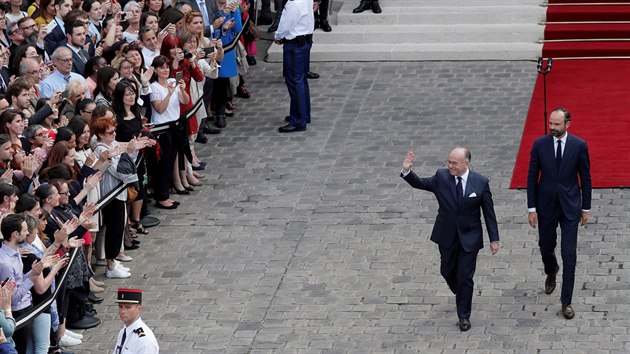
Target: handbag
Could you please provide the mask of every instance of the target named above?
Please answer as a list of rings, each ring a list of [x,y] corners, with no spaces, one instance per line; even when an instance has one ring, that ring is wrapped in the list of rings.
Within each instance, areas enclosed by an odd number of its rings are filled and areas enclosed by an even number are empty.
[[[127,198],[127,202],[134,202],[138,196],[138,191],[132,186],[128,186],[127,189],[127,194],[128,194]]]
[[[261,38],[261,32],[259,28],[254,24],[250,21],[248,23],[248,27],[243,34],[245,39],[249,42],[255,41]]]

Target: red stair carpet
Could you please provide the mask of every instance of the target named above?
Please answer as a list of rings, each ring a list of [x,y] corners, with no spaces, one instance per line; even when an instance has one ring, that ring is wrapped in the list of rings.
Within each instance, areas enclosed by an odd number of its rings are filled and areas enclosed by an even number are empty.
[[[627,0],[549,0],[550,4],[570,4],[559,6],[549,6],[544,40],[554,40],[543,45],[543,56],[556,59],[571,58],[575,60],[553,60],[553,70],[547,76],[547,113],[559,106],[566,107],[572,114],[572,122],[568,132],[584,138],[589,146],[593,187],[599,188],[630,187],[630,90],[627,82],[630,77],[630,23],[605,23],[613,21],[630,21],[630,5],[620,5]],[[527,184],[527,174],[530,150],[534,139],[544,134],[543,115],[543,79],[540,74],[536,82],[511,182],[511,188],[525,188]],[[569,5],[575,3],[588,3],[591,5]],[[612,57],[629,57],[621,59],[612,59]],[[592,59],[578,59],[574,58],[596,58]],[[604,2],[608,5],[597,5]]]

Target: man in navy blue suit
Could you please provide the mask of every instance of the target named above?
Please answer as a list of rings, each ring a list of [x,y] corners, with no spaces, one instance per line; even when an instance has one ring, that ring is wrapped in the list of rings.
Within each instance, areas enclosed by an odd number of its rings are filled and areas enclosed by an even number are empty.
[[[469,170],[471,154],[468,149],[457,147],[448,154],[447,168],[438,169],[433,177],[419,178],[411,169],[414,157],[414,152],[408,152],[403,163],[401,175],[412,187],[429,191],[436,196],[439,208],[430,240],[438,244],[441,260],[440,271],[451,291],[455,294],[460,331],[468,331],[471,326],[470,319],[474,284],[473,280],[478,252],[483,248],[483,232],[481,218],[482,210],[491,245],[490,249],[492,254],[496,254],[500,248],[498,228],[488,178]]]
[[[528,221],[534,229],[538,224],[539,238],[539,246],[546,275],[545,292],[550,295],[556,287],[556,277],[559,267],[555,252],[557,241],[556,229],[560,224],[561,232],[561,254],[563,262],[561,301],[563,314],[566,319],[574,318],[575,312],[571,305],[575,278],[577,238],[578,224],[586,225],[591,207],[591,193],[592,189],[589,156],[586,142],[578,137],[567,133],[570,123],[571,115],[566,108],[557,108],[552,111],[549,118],[549,126],[551,134],[536,139],[531,149],[527,187]]]

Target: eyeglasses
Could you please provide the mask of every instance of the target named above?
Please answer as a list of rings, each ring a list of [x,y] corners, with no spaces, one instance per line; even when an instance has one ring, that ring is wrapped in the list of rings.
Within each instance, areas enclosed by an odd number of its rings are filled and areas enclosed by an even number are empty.
[[[105,132],[104,133],[105,135],[109,135],[112,136],[116,134],[116,130],[111,130],[113,131]]]
[[[8,34],[11,35],[15,33],[21,32],[20,33],[23,31],[19,28],[14,29],[13,31],[9,31]]]
[[[44,132],[40,132],[40,133],[35,134],[35,136],[40,137],[44,136],[45,133]]]
[[[31,29],[35,29],[37,28],[37,24],[34,23],[34,24],[28,26],[22,27],[19,28],[22,30]]]
[[[26,73],[33,75],[37,74],[42,72],[41,69],[34,69],[36,70],[29,71]]]
[[[81,110],[84,112],[88,114],[92,114],[93,112],[94,111]]]
[[[465,164],[469,162],[465,161],[450,161],[448,160],[444,163],[448,166],[457,166],[455,167],[462,165],[460,164]]]
[[[66,192],[57,192],[61,195],[68,195],[69,193],[69,191],[64,191]]]
[[[60,58],[55,59],[57,60],[65,63],[69,63],[72,62],[72,58],[66,58],[64,59]]]

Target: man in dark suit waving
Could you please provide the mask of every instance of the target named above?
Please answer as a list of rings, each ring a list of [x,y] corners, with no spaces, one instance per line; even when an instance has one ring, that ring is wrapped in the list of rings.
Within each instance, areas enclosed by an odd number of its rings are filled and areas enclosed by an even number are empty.
[[[483,248],[483,234],[481,216],[482,211],[491,243],[490,249],[492,254],[496,254],[500,248],[498,228],[488,178],[469,170],[471,155],[469,150],[461,147],[454,149],[448,154],[447,169],[438,169],[433,177],[419,178],[411,169],[414,157],[413,152],[408,152],[404,161],[401,175],[412,187],[429,191],[436,196],[439,206],[438,212],[430,240],[438,244],[441,258],[440,271],[452,292],[456,295],[456,302],[460,330],[467,331],[471,326],[470,319],[474,284],[473,280],[478,252]]]
[[[557,108],[552,111],[549,118],[549,126],[551,134],[537,139],[531,148],[527,187],[528,221],[534,229],[538,224],[539,236],[539,246],[546,275],[545,292],[550,295],[556,287],[556,277],[559,267],[555,254],[557,236],[556,229],[560,224],[561,232],[561,254],[563,262],[563,279],[561,295],[562,311],[565,318],[571,319],[576,315],[571,305],[575,278],[577,235],[578,224],[586,225],[591,207],[591,186],[590,163],[586,141],[567,133],[571,116],[566,108]]]

